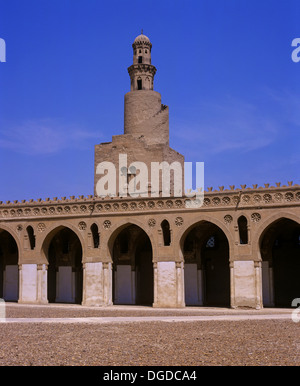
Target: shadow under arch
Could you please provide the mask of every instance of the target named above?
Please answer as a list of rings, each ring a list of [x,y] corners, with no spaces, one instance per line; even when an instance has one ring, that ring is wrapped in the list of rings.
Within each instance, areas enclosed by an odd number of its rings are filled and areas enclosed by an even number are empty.
[[[201,215],[201,219],[198,220],[196,219],[191,220],[185,224],[185,226],[180,232],[178,235],[179,245],[180,256],[183,260],[183,255],[182,253],[183,249],[183,245],[186,235],[196,226],[202,223],[206,222],[214,224],[214,225],[222,230],[226,237],[228,241],[229,245],[229,257],[233,256],[234,239],[233,236],[230,231],[226,226],[224,223],[223,223],[218,219],[214,219],[209,216]]]
[[[46,260],[48,265],[47,276],[47,298],[50,303],[75,303],[79,304],[82,302],[83,282],[83,270],[82,266],[83,246],[81,238],[73,228],[68,225],[59,224],[49,231],[44,240],[41,247],[43,255]]]
[[[6,301],[18,301],[19,297],[19,271],[18,267],[19,261],[19,245],[18,238],[14,237],[13,232],[8,228],[1,225],[0,228],[0,298],[2,298]]]
[[[260,248],[262,239],[269,226],[272,224],[274,224],[278,221],[282,219],[286,219],[294,221],[296,223],[300,224],[299,216],[289,212],[280,212],[269,217],[264,221],[261,223],[254,236],[253,237],[253,243],[259,252],[260,252]]]
[[[112,251],[114,243],[116,238],[122,230],[129,226],[134,225],[135,225],[140,228],[146,233],[150,240],[153,254],[154,258],[157,254],[157,248],[152,232],[148,232],[148,229],[146,228],[144,223],[138,220],[134,219],[129,219],[131,220],[126,220],[120,221],[116,224],[110,228],[110,233],[109,235],[106,243],[107,247],[107,255],[111,258],[111,262],[113,261],[112,258]]]
[[[261,233],[259,239],[259,249],[262,262],[262,283],[263,305],[266,307],[291,307],[293,300],[299,297],[300,291],[300,226],[299,221],[296,221],[281,214],[271,221],[268,221],[268,224]]]
[[[230,253],[229,242],[227,236],[223,230],[213,222],[202,219],[189,225],[182,234],[180,240],[180,248],[184,262],[185,301],[186,305],[200,305],[230,307],[230,266],[229,268]]]
[[[152,242],[149,236],[144,229],[135,223],[131,222],[125,222],[114,229],[108,240],[108,247],[112,261],[113,273],[112,297],[114,304],[128,304],[152,305],[154,300],[154,283],[153,260],[153,251]]]
[[[76,227],[71,224],[67,223],[61,223],[57,224],[57,223],[51,227],[52,228],[47,229],[47,233],[45,234],[44,238],[41,242],[40,247],[40,254],[46,265],[48,262],[47,255],[47,251],[54,236],[61,230],[65,228],[67,228],[74,232],[78,238],[80,242],[83,252],[84,250],[84,240],[80,232]]]
[[[21,249],[20,239],[15,231],[9,227],[4,224],[0,224],[0,232],[3,231],[5,231],[9,233],[16,243],[18,248],[18,251],[22,250]]]

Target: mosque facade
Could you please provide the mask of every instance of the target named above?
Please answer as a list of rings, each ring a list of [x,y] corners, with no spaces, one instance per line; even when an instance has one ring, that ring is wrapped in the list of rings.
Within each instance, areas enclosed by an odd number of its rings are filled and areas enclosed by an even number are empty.
[[[141,33],[133,42],[133,63],[128,69],[131,90],[124,97],[124,134],[113,136],[111,141],[95,145],[94,194],[88,196],[52,198],[24,201],[0,202],[0,297],[7,301],[16,301],[27,304],[76,303],[88,306],[109,306],[114,304],[147,305],[158,307],[213,306],[237,308],[290,307],[293,299],[300,298],[300,186],[290,181],[285,186],[280,183],[251,186],[207,188],[201,197],[201,205],[189,205],[193,200],[185,195],[183,183],[174,170],[184,171],[184,156],[169,146],[169,109],[162,101],[160,93],[154,90],[155,67],[151,62],[152,45],[148,37]],[[169,192],[164,190],[161,174],[169,166]],[[148,172],[146,179],[142,179],[141,162]],[[158,174],[150,173],[153,164],[160,168]],[[130,188],[135,187],[135,194],[127,194]],[[110,171],[109,167],[114,165],[116,169]]]

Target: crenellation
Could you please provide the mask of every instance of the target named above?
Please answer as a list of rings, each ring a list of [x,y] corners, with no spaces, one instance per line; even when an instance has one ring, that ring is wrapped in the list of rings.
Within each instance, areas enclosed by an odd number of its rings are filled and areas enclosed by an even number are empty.
[[[78,199],[61,201],[60,200],[52,201],[31,201],[23,203],[19,202],[16,204],[10,202],[5,204],[1,204],[0,218],[10,219],[17,216],[27,218],[35,217],[68,216],[69,218],[91,212],[94,217],[101,214],[103,208],[107,213],[124,212],[148,212],[166,210],[164,209],[175,211],[179,208],[183,208],[188,212],[196,211],[200,213],[210,208],[210,210],[233,208],[237,210],[256,208],[284,207],[292,204],[298,206],[300,205],[300,191],[297,186],[292,186],[287,189],[283,186],[264,189],[263,195],[260,188],[245,191],[241,190],[233,190],[205,191],[203,204],[200,208],[188,207],[184,204],[191,199],[184,196],[180,198],[158,197],[123,198],[119,197],[104,197],[98,198],[91,195],[87,197],[81,196]],[[100,202],[104,203],[100,208],[99,204]],[[114,202],[113,206],[108,202]],[[239,196],[235,195],[238,191]],[[9,210],[5,210],[6,206]]]
[[[142,199],[149,200],[157,199],[150,196],[145,198],[131,198],[130,196],[126,197],[113,196],[107,197],[99,197],[95,195],[81,195],[77,197],[71,195],[69,200],[65,197],[61,197],[61,200],[55,197],[51,200],[50,198],[44,198],[46,199],[39,198],[36,200],[32,199],[19,201],[17,200],[12,201],[8,200],[6,202],[0,201],[0,206],[4,207],[7,206],[13,207],[16,206],[38,206],[43,205],[58,204],[62,202],[75,203],[79,201],[86,202],[96,201],[119,200],[124,201],[129,200],[129,201]],[[276,183],[276,186],[270,186],[270,184],[263,184],[268,186],[263,187],[256,184],[251,187],[245,188],[245,185],[241,185],[242,189],[240,188],[235,188],[234,185],[230,185],[230,190],[224,188],[224,186],[219,187],[219,190],[213,190],[213,187],[208,187],[207,190],[204,190],[205,194],[209,196],[216,194],[226,193],[231,195],[237,192],[242,192],[245,190],[251,194],[260,193],[261,195],[263,189],[265,194],[272,193],[276,194],[276,192],[285,192],[289,197],[290,190],[295,191],[295,196],[298,192],[299,184],[292,184],[291,182],[287,185],[281,185],[281,183]],[[188,189],[186,192],[191,193],[191,189]],[[201,187],[197,190],[201,193]],[[158,198],[163,200],[163,197]],[[182,198],[186,198],[184,195]]]

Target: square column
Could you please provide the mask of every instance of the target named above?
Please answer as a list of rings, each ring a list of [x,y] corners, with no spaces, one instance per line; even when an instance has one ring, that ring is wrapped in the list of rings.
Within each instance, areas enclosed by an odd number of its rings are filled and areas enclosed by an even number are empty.
[[[18,303],[43,304],[48,304],[47,295],[47,268],[46,264],[19,264],[19,298]]]
[[[83,263],[83,296],[82,305],[89,306],[107,306],[112,305],[112,270],[111,263],[93,262]]]
[[[183,262],[165,261],[154,263],[154,300],[153,307],[170,308],[176,308],[185,306],[184,297],[184,279]]]
[[[260,309],[262,308],[262,292],[261,267],[261,263],[254,261],[249,260],[245,261],[234,261],[230,262],[230,280],[231,302],[231,308],[246,307]]]

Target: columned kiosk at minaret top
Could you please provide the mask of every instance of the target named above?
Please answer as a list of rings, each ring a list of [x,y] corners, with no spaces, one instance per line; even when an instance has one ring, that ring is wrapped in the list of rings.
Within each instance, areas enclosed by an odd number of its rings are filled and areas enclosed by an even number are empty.
[[[148,37],[143,34],[137,36],[132,45],[133,49],[133,64],[127,69],[130,76],[131,84],[131,91],[125,95],[124,118],[124,134],[130,134],[138,138],[143,138],[147,144],[169,144],[169,108],[161,103],[161,94],[153,90],[154,86],[154,77],[157,69],[151,63],[151,53],[152,45]]]

